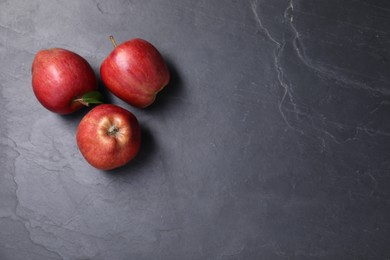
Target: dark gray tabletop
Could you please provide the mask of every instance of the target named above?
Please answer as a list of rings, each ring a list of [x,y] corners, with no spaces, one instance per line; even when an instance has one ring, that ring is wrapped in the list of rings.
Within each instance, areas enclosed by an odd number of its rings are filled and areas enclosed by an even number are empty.
[[[383,0],[292,0],[204,1],[180,0],[166,1],[150,0],[144,1],[118,0],[56,1],[0,0],[0,260],[41,259],[165,259],[390,259],[390,23],[390,2]],[[119,105],[133,112],[141,122],[143,143],[140,153],[135,160],[126,166],[111,172],[98,171],[87,164],[78,150],[75,139],[77,125],[88,109],[69,116],[59,116],[44,109],[35,98],[31,85],[31,64],[37,50],[55,47],[66,48],[86,57],[98,75],[100,63],[112,50],[110,33],[120,42],[137,37],[147,39],[159,49],[167,61],[172,77],[171,82],[150,108],[142,110],[133,108],[104,90],[107,102]]]

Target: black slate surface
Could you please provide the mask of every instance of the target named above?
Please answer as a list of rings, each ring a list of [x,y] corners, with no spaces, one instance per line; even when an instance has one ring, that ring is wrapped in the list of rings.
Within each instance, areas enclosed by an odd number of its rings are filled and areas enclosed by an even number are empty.
[[[56,1],[0,0],[0,259],[226,259],[390,259],[390,199],[390,142],[390,54],[390,2],[361,0],[328,1],[310,0],[193,1],[185,0],[160,1],[156,0],[134,1],[118,0]],[[119,42],[136,37],[144,38],[156,45],[167,61],[172,74],[172,81],[149,109],[136,109],[105,92],[108,101],[130,110],[138,117],[143,129],[143,143],[140,155],[129,165],[112,172],[98,171],[87,164],[77,149],[75,134],[78,123],[88,109],[70,116],[59,116],[44,109],[34,97],[31,86],[31,63],[37,50],[54,47],[67,48],[85,57],[97,73],[101,62],[113,48],[107,38],[112,33]]]

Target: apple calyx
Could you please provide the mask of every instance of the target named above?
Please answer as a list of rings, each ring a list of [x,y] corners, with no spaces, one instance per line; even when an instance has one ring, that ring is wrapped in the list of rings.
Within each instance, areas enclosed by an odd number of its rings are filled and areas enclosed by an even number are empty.
[[[118,134],[120,129],[115,125],[111,125],[107,131],[107,134],[110,136],[114,136],[115,138]]]
[[[111,41],[115,49],[117,46],[117,45],[115,40],[113,36],[111,35],[110,34],[109,38]]]
[[[78,102],[88,107],[89,106],[92,104],[103,104],[103,95],[98,91],[91,91],[86,93],[79,98],[74,99],[73,102]]]

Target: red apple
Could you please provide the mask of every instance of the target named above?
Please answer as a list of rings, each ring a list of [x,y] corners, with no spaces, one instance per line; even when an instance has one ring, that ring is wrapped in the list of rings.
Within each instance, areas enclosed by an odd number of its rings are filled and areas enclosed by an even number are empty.
[[[34,93],[38,100],[44,107],[53,112],[61,114],[68,114],[80,109],[83,105],[87,105],[91,103],[101,103],[101,100],[95,100],[101,98],[100,94],[96,92],[98,85],[96,77],[91,67],[86,60],[77,54],[68,50],[57,48],[42,50],[37,53],[32,64],[32,84]]]
[[[137,118],[130,112],[118,106],[109,104],[103,104],[94,108],[86,114],[79,124],[76,137],[78,146],[85,159],[93,166],[98,169],[107,170],[113,169],[121,166],[127,163],[135,157],[139,150],[141,139],[141,130]]]
[[[101,78],[108,89],[115,95],[131,105],[142,108],[149,106],[153,103],[158,92],[162,90],[169,82],[170,75],[166,65],[159,51],[150,43],[142,39],[133,39],[125,42],[117,46],[112,36],[110,36],[115,48],[102,63],[100,69]]]

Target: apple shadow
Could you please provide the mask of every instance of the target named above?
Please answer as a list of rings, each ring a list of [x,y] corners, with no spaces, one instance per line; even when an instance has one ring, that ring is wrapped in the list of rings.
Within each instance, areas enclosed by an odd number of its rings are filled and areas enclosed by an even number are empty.
[[[103,102],[106,104],[113,104],[113,95],[107,88],[99,75],[96,75],[96,76],[98,80],[98,90],[103,96]]]
[[[156,113],[166,109],[166,108],[180,101],[176,98],[183,96],[183,81],[181,77],[179,72],[176,67],[170,59],[166,57],[163,57],[167,65],[168,69],[170,73],[170,80],[168,84],[162,91],[158,93],[156,99],[153,104],[147,107],[142,109],[147,112]]]
[[[82,108],[78,110],[73,112],[70,114],[63,115],[59,115],[60,117],[61,118],[66,121],[71,121],[78,122],[90,111],[91,107],[87,107],[83,106]]]
[[[59,115],[60,122],[61,120],[64,125],[62,126],[67,128],[73,131],[77,131],[77,128],[79,124],[82,119],[91,109],[91,107],[82,107],[82,108],[70,114],[64,115]]]
[[[150,130],[146,126],[141,125],[141,144],[139,152],[133,160],[123,166],[112,170],[104,171],[103,172],[109,175],[117,176],[136,175],[140,173],[142,168],[146,165],[149,164],[153,157],[156,152],[156,145],[155,140]]]

